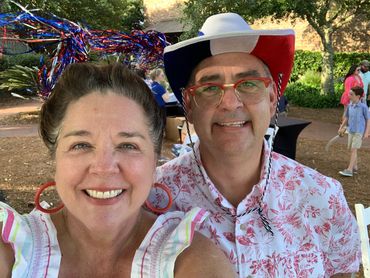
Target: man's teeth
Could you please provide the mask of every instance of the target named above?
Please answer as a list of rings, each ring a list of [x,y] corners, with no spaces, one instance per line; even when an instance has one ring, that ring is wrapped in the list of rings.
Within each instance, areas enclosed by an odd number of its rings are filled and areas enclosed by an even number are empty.
[[[223,123],[219,123],[219,125],[223,126],[238,127],[242,127],[245,123],[245,121],[241,121],[237,122],[233,122]]]
[[[89,196],[94,198],[101,199],[106,199],[113,198],[117,196],[123,192],[123,190],[122,189],[118,190],[102,191],[91,190],[87,189],[86,191]]]

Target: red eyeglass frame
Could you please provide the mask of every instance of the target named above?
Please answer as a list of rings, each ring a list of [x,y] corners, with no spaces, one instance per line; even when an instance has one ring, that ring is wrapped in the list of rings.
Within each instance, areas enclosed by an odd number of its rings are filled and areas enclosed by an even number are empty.
[[[271,78],[265,77],[254,77],[252,78],[245,78],[241,79],[234,83],[221,83],[211,82],[203,83],[196,85],[191,86],[185,89],[185,92],[188,92],[190,95],[195,96],[195,92],[197,88],[207,85],[214,85],[219,87],[222,88],[224,94],[225,90],[225,88],[229,87],[233,87],[235,91],[236,89],[236,87],[241,83],[248,80],[255,80],[262,81],[264,84],[266,89],[273,81]]]

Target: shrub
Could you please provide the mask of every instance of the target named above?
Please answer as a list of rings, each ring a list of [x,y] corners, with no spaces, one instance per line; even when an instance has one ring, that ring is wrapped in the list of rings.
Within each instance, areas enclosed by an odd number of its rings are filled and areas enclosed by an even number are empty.
[[[322,57],[320,52],[307,51],[301,50],[297,50],[295,53],[294,63],[293,70],[290,81],[295,82],[309,70],[317,72],[321,72],[322,68],[321,69],[322,61]],[[352,64],[358,64],[360,61],[365,59],[370,60],[369,53],[345,52],[336,52],[334,55],[334,78],[338,80],[344,77],[348,70]]]
[[[299,78],[299,82],[313,87],[320,88],[321,81],[321,77],[320,73],[312,70],[308,70]]]
[[[1,72],[0,73],[0,89],[5,91],[22,94],[23,95],[29,95],[33,96],[37,94],[39,89],[37,77],[38,69],[37,67],[29,67],[17,65]]]
[[[285,95],[290,103],[299,106],[303,107],[316,108],[330,108],[339,106],[340,100],[341,92],[337,92],[333,95],[320,94],[320,88],[298,82],[294,83],[290,83],[287,87],[285,91]]]
[[[9,55],[4,55],[0,61],[0,72],[10,68],[17,65],[22,66],[29,67],[40,66],[40,60],[42,56],[42,55],[38,54],[28,53],[29,54]]]

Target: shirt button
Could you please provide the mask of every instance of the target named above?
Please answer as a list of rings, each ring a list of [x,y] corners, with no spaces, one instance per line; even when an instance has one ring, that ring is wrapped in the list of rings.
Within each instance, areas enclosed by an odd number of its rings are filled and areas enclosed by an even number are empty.
[[[246,231],[247,229],[246,225],[245,224],[241,224],[240,227],[241,230]]]

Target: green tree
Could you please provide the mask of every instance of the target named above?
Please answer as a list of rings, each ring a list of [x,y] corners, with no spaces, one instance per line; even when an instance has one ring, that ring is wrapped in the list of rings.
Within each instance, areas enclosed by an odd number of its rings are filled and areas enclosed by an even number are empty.
[[[192,27],[191,31],[187,35],[191,35],[198,30],[206,18],[213,14],[223,12],[234,12],[238,13],[251,23],[255,20],[269,16],[276,20],[289,18],[293,21],[299,18],[307,21],[320,37],[322,45],[322,54],[323,62],[321,76],[321,88],[323,92],[333,94],[334,92],[334,60],[333,37],[338,30],[344,27],[356,16],[360,16],[367,20],[370,16],[370,1],[366,0],[314,0],[310,1],[304,0],[241,0],[237,1],[231,0],[188,0],[185,5],[184,14],[184,21]]]
[[[131,31],[133,29],[142,29],[144,20],[144,11],[143,0],[17,0],[16,2],[30,10],[36,8],[42,11],[53,13],[59,17],[65,18],[71,21],[80,23],[93,29],[116,29],[127,32]],[[14,4],[10,4],[10,10],[13,12],[17,12],[21,11],[19,7]],[[9,0],[0,0],[9,3]],[[4,9],[9,9],[4,5]]]

